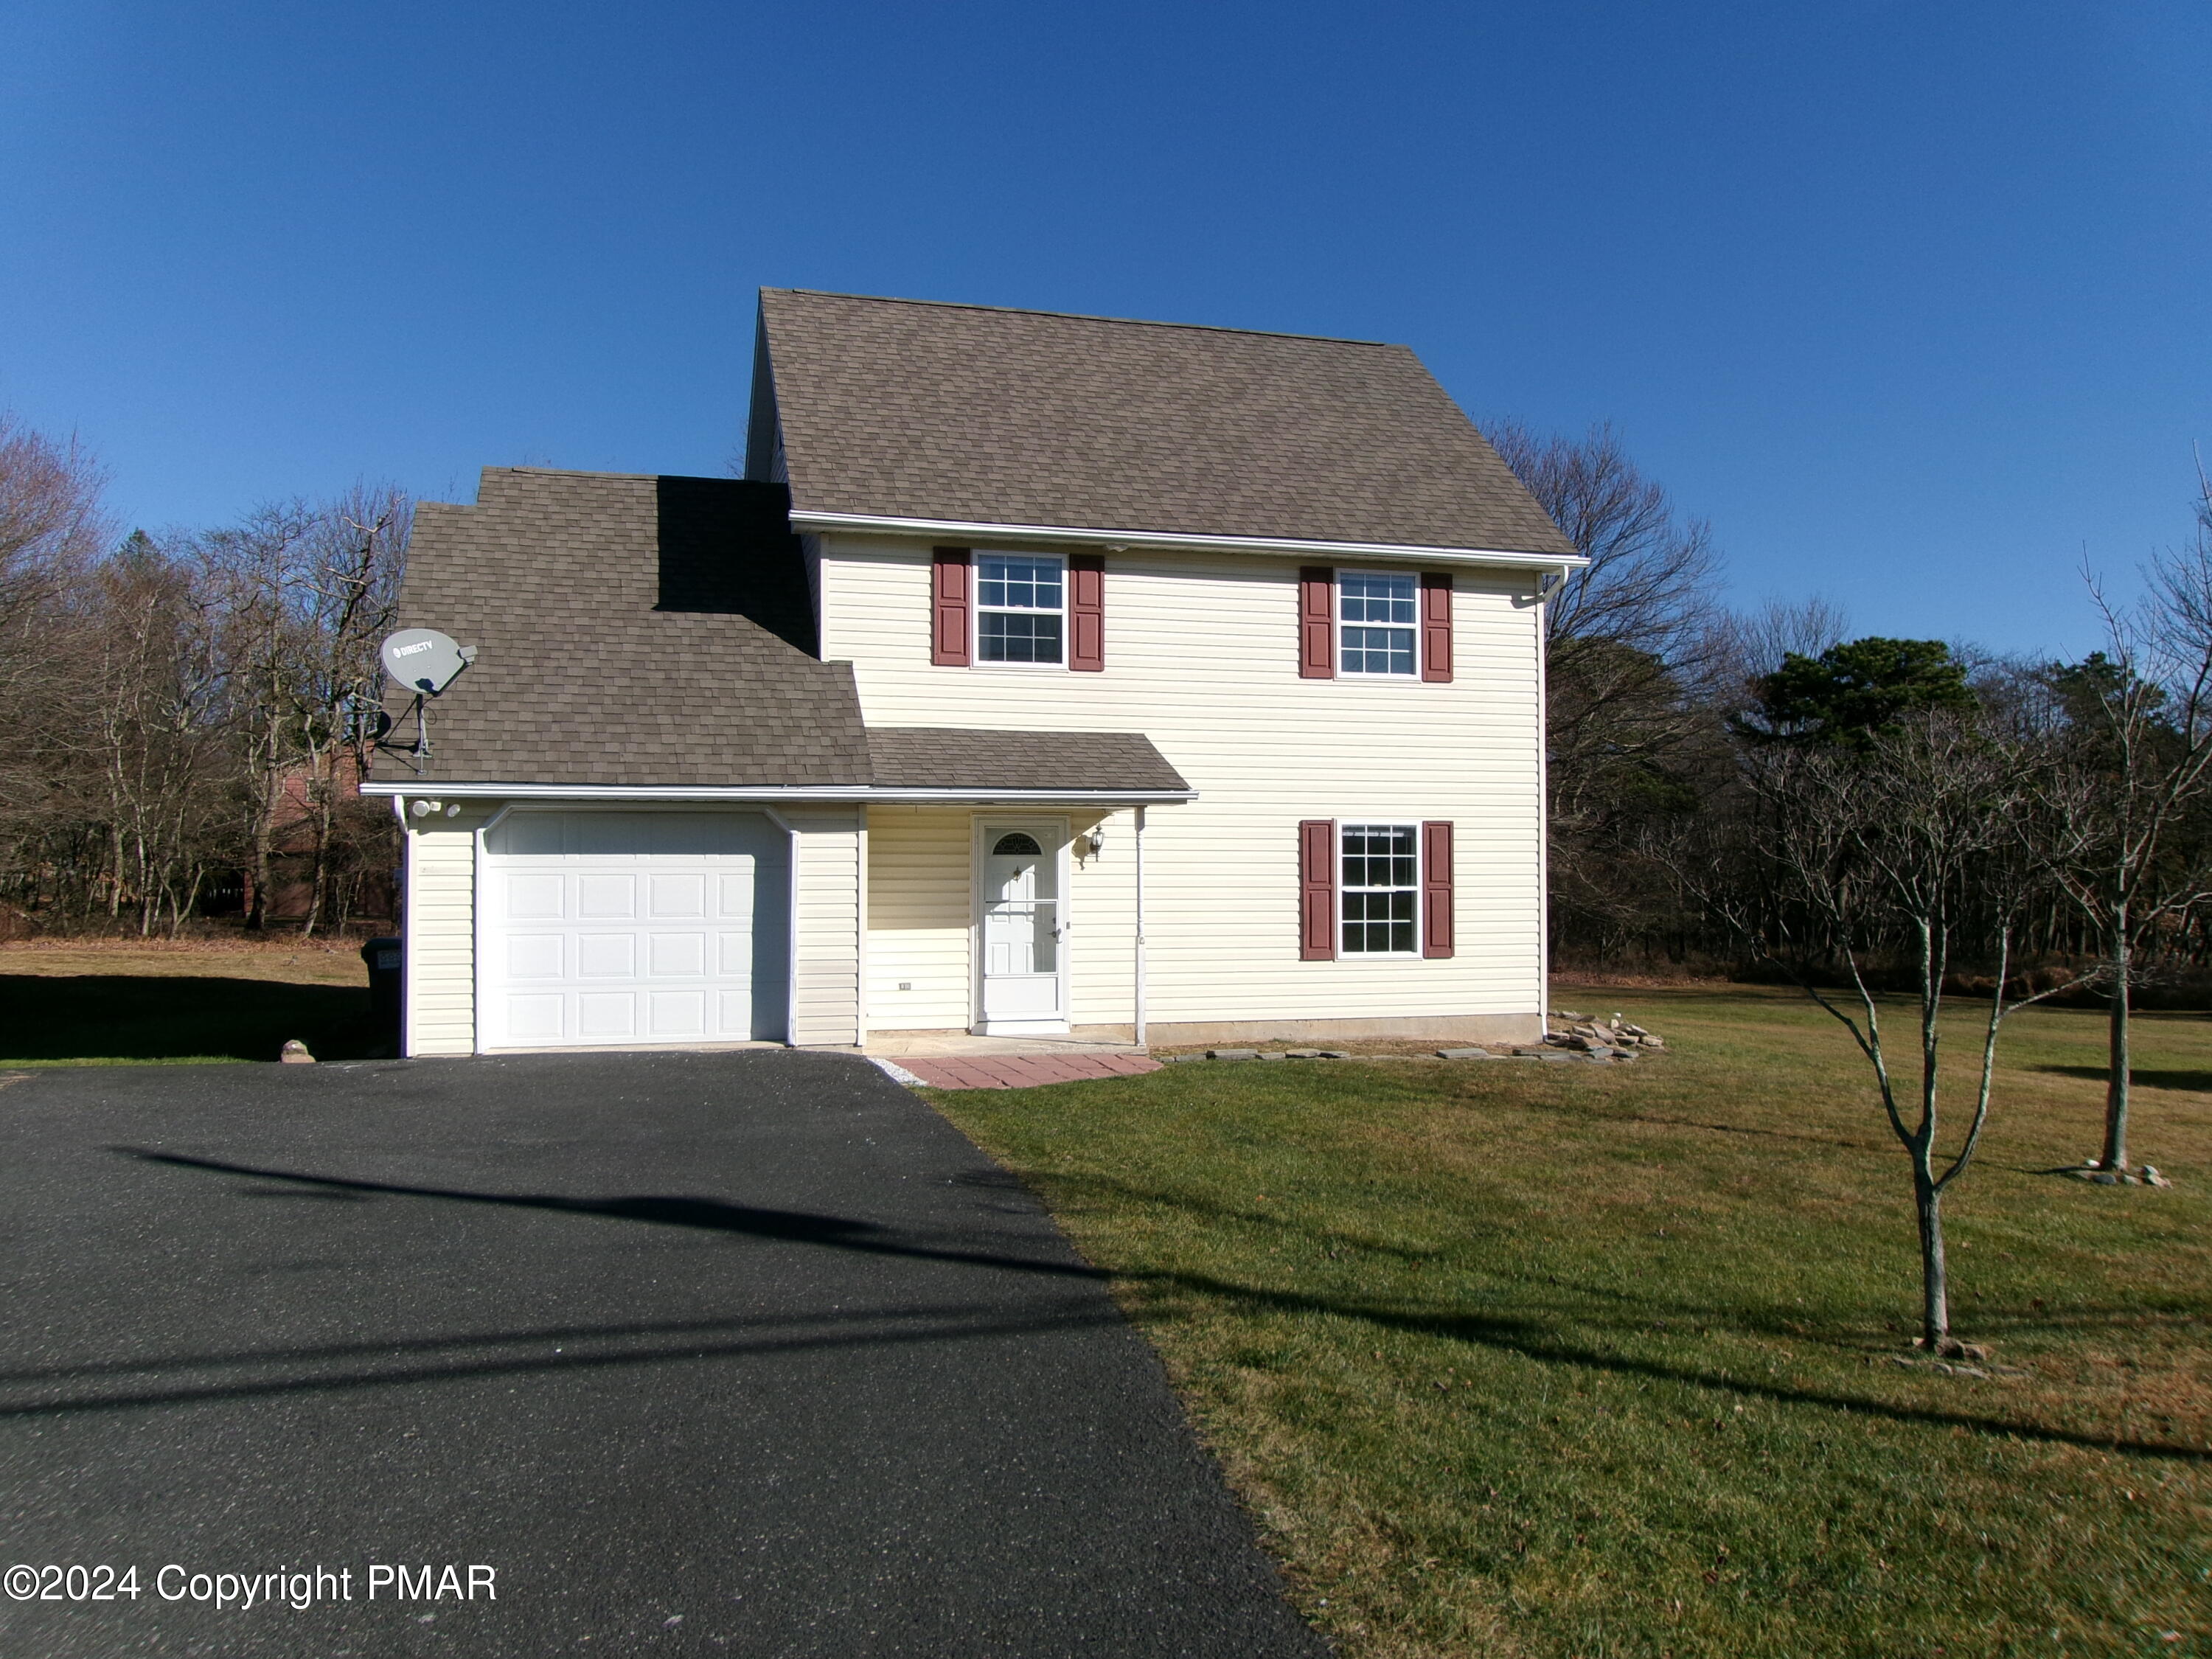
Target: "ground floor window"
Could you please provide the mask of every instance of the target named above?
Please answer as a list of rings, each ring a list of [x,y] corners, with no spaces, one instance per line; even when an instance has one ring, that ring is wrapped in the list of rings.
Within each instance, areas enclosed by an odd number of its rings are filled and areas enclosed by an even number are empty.
[[[1340,949],[1343,954],[1414,954],[1419,947],[1417,937],[1419,897],[1418,824],[1346,823],[1340,830]]]

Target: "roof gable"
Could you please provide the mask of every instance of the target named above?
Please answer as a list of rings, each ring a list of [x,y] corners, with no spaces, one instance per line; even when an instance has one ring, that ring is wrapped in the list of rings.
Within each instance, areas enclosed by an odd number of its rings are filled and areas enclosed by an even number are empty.
[[[1400,345],[781,289],[763,290],[748,473],[772,476],[775,423],[796,511],[1001,524],[1572,555],[1573,548],[1409,349]]]

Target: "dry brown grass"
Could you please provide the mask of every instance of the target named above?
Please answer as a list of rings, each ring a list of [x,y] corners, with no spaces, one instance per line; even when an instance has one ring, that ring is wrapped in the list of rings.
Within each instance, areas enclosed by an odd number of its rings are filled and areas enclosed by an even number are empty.
[[[280,937],[264,939],[39,939],[0,943],[0,975],[174,976],[196,975],[252,978],[288,983],[367,986],[368,975],[359,939],[331,941]]]

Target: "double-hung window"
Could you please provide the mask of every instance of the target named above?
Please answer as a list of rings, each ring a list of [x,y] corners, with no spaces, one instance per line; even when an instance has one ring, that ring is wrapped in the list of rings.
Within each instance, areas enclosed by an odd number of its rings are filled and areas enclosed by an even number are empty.
[[[1419,896],[1418,824],[1344,823],[1340,830],[1340,952],[1345,955],[1412,955],[1417,951]]]
[[[1062,562],[1058,557],[982,553],[977,555],[976,624],[977,658],[981,662],[1056,665],[1063,663],[1066,592]]]
[[[1413,676],[1416,672],[1417,579],[1413,573],[1364,573],[1341,570],[1338,574],[1339,659],[1342,674]]]

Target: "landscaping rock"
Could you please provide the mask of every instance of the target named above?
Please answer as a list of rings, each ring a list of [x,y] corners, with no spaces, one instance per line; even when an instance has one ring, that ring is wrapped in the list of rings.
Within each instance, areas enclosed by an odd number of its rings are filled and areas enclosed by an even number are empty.
[[[1264,1061],[1283,1061],[1290,1058],[1286,1053],[1277,1051],[1261,1051],[1257,1055],[1258,1059]]]
[[[2170,1188],[2173,1183],[2153,1166],[2143,1165],[2141,1173],[2144,1184],[2154,1187]]]
[[[289,1064],[308,1064],[318,1063],[304,1042],[297,1038],[284,1042],[280,1055],[280,1062]]]
[[[1650,1035],[1646,1029],[1630,1023],[1620,1028],[1625,1035],[1640,1039]]]
[[[1437,1057],[1447,1060],[1487,1060],[1494,1057],[1487,1049],[1480,1048],[1455,1048],[1437,1051]]]
[[[1286,1050],[1286,1058],[1296,1060],[1306,1060],[1323,1057],[1324,1050],[1304,1048]]]
[[[1352,1058],[1348,1051],[1324,1050],[1315,1051],[1315,1057],[1326,1060],[1341,1060]]]
[[[1258,1050],[1247,1048],[1222,1048],[1206,1050],[1206,1059],[1218,1060],[1248,1060],[1258,1058]]]

